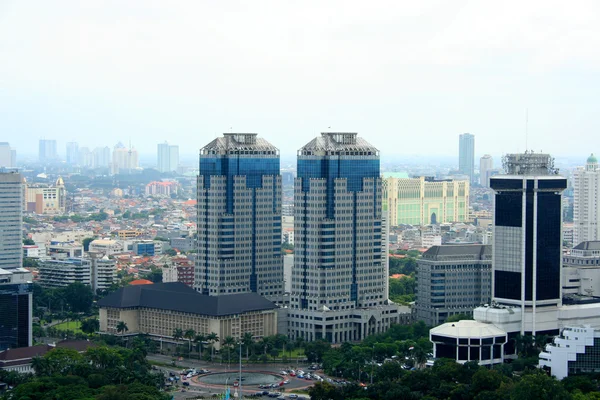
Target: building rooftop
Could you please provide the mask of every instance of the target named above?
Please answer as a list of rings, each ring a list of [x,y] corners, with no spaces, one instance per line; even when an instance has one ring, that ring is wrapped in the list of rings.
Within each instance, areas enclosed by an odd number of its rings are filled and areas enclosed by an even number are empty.
[[[505,336],[507,333],[493,325],[472,320],[460,320],[462,321],[446,323],[431,329],[430,332],[431,335],[437,335],[449,337],[461,337],[463,338],[468,337],[481,338],[501,336]]]
[[[275,304],[255,293],[248,293],[217,296],[202,295],[186,285],[178,282],[148,285],[128,286],[120,289],[98,301],[98,306],[102,308],[133,308],[138,307],[151,308],[212,316],[219,316],[232,315],[255,311],[271,310],[277,308]]]
[[[263,138],[259,138],[256,133],[224,133],[223,136],[215,139],[201,149],[200,153],[203,155],[246,154],[255,154],[254,152],[261,154],[279,155],[279,151],[277,148]],[[243,152],[252,152],[250,153],[241,153]]]
[[[581,250],[600,250],[600,241],[584,241],[575,246],[574,249]]]
[[[299,155],[313,155],[317,156],[330,155],[379,155],[379,151],[373,146],[355,133],[323,132],[320,137],[316,137],[304,146],[298,152]],[[352,154],[356,152],[365,154]]]
[[[587,159],[587,163],[598,163],[598,160],[596,156],[595,157],[593,153],[591,153],[591,154]]]
[[[465,255],[470,259],[474,258],[483,260],[492,256],[492,250],[490,245],[472,244],[448,244],[446,245],[438,245],[430,247],[423,255],[423,259],[435,259],[442,256],[456,256]]]

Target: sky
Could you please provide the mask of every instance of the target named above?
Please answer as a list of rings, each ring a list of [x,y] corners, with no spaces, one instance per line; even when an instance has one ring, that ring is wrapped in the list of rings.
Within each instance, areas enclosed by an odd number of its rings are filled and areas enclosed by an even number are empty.
[[[59,152],[64,155],[66,142],[75,141],[90,148],[129,142],[143,154],[156,154],[156,144],[166,140],[180,146],[181,154],[192,154],[223,132],[255,132],[280,148],[282,155],[293,156],[296,150],[324,131],[356,132],[381,150],[382,156],[450,156],[458,153],[458,135],[468,131],[476,136],[476,155],[518,152],[527,148],[559,155],[587,156],[590,152],[600,152],[600,1],[399,1],[266,1],[38,0],[0,0],[0,141],[9,141],[19,154],[37,154],[38,138],[57,139]]]

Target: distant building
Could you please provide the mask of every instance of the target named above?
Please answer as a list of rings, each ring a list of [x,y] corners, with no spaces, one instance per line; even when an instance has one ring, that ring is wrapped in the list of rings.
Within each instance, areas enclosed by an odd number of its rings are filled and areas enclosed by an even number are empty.
[[[55,259],[78,258],[83,256],[83,251],[84,251],[82,243],[73,241],[66,242],[56,241],[51,241],[49,245],[46,245],[47,255]]]
[[[592,154],[588,158],[585,167],[581,167],[574,171],[573,176],[573,222],[574,220],[573,244],[577,245],[582,242],[600,240],[600,203],[597,201],[600,194],[600,170],[597,158]]]
[[[155,243],[151,240],[146,240],[148,241],[143,241],[135,242],[133,245],[133,250],[134,254],[139,255],[153,256],[156,254]]]
[[[107,146],[102,147],[97,147],[93,150],[92,159],[92,166],[95,168],[105,168],[109,166],[111,162],[111,149]],[[124,163],[121,165],[127,169],[129,167],[128,160],[131,159],[133,164],[133,157],[134,157],[133,153],[131,157],[126,156],[124,161],[121,157],[118,161]],[[137,163],[137,151],[135,154],[135,163]],[[121,153],[120,156],[124,156]]]
[[[157,145],[157,167],[158,171],[163,173],[168,172],[176,172],[178,168],[179,164],[179,147],[175,145],[169,145],[168,142],[166,142]]]
[[[22,175],[16,172],[5,172],[0,169],[0,268],[8,270],[22,267],[23,262],[22,243],[22,233],[23,195],[24,195]]]
[[[109,256],[116,253],[122,252],[123,248],[122,244],[117,241],[113,240],[105,239],[97,239],[90,242],[89,249],[91,251],[102,253],[104,255]]]
[[[474,135],[466,133],[459,135],[459,172],[466,175],[470,177],[470,182],[474,182],[474,159],[475,139]]]
[[[493,175],[491,175],[494,168],[493,159],[491,155],[487,154],[480,158],[479,172],[480,174],[480,185],[483,187],[489,187],[489,178]]]
[[[0,370],[9,371],[14,371],[23,374],[29,373],[33,374],[35,372],[32,366],[32,362],[35,357],[42,357],[47,353],[55,348],[67,348],[75,350],[81,353],[92,347],[97,347],[96,343],[85,340],[66,340],[53,344],[44,344],[27,347],[15,348],[11,348],[0,353]]]
[[[77,142],[68,142],[66,145],[66,160],[67,164],[74,165],[78,165],[79,163],[79,146]]]
[[[82,167],[88,168],[92,167],[93,163],[93,157],[92,153],[88,147],[81,147],[82,148],[79,148],[78,156],[79,154],[78,164]]]
[[[39,142],[39,162],[52,162],[58,160],[57,148],[57,144],[56,140],[52,140],[40,139]]]
[[[54,288],[59,287],[64,287],[76,282],[88,285],[95,289],[106,290],[116,281],[116,262],[106,257],[94,260],[90,258],[78,258],[56,259],[48,260],[40,262],[39,267],[39,284],[44,287]]]
[[[25,347],[32,345],[32,274],[26,269],[20,267],[7,270],[0,268],[0,351],[10,348]]]
[[[196,245],[195,241],[193,237],[179,237],[177,238],[171,238],[170,240],[170,244],[171,248],[173,248],[183,252],[188,252],[196,249]]]
[[[384,173],[383,190],[383,210],[388,212],[391,227],[405,224],[412,225],[425,225],[467,221],[469,216],[469,195],[470,185],[468,181],[450,180],[437,180],[427,177],[409,178],[386,177]]]
[[[117,233],[118,238],[121,239],[131,239],[136,238],[142,235],[144,231],[134,229],[131,229],[127,230],[119,230]]]
[[[545,350],[540,353],[539,358],[539,364],[540,368],[546,369],[559,380],[571,375],[596,373],[600,372],[600,331],[589,326],[566,326],[561,332],[559,336],[555,337],[551,343],[545,346]]]
[[[128,174],[135,170],[139,167],[138,158],[138,151],[134,148],[126,148],[123,144],[119,142],[114,148],[112,156],[112,163],[111,170],[112,174]]]
[[[154,339],[172,342],[173,328],[181,328],[184,332],[191,328],[198,334],[207,335],[214,331],[220,339],[229,336],[239,339],[246,333],[251,333],[255,340],[277,334],[277,306],[256,293],[243,293],[224,296],[213,296],[203,295],[180,282],[139,285],[124,287],[98,301],[100,326],[100,332],[117,335],[117,324],[121,321],[125,322],[128,328],[127,335],[147,334]],[[220,349],[220,342],[215,342],[215,349]]]
[[[600,241],[590,241],[581,243],[571,250],[569,254],[563,255],[563,262],[562,285],[563,296],[566,294],[574,294],[582,296],[600,297]]]
[[[415,307],[417,320],[422,320],[429,326],[434,326],[444,323],[448,317],[458,314],[472,315],[473,309],[483,304],[489,303],[491,298],[491,284],[492,250],[490,245],[444,245],[442,246],[435,246],[426,251],[418,261],[417,274],[417,295]]]
[[[66,210],[66,201],[67,195],[63,179],[59,177],[54,186],[50,185],[33,183],[26,183],[25,193],[26,211],[29,212],[33,212],[40,215],[49,214],[63,214]]]
[[[145,194],[149,195],[170,196],[172,194],[177,194],[179,187],[179,183],[174,181],[154,181],[147,184],[145,190]]]
[[[16,150],[12,149],[8,142],[0,142],[0,168],[12,168],[16,167]]]

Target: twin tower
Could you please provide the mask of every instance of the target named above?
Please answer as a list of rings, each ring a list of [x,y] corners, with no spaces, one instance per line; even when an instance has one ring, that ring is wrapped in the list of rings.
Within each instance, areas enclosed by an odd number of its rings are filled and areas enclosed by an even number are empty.
[[[282,224],[282,186],[279,149],[253,133],[225,133],[200,150],[200,169],[197,185],[197,258],[195,272],[195,288],[204,294],[216,296],[248,292],[255,292],[279,304],[287,305],[287,334],[292,338],[301,337],[306,340],[326,339],[334,343],[361,339],[372,333],[382,332],[398,320],[398,307],[387,299],[387,260],[385,219],[382,215],[382,187],[379,151],[355,133],[326,133],[312,140],[297,152],[297,174],[294,189],[294,220],[295,252],[290,295],[284,293],[283,260],[281,250]]]

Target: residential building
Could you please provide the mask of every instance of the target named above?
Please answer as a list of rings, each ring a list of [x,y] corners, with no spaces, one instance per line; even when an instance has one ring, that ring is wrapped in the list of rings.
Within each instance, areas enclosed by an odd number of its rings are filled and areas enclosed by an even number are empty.
[[[40,139],[39,142],[39,161],[43,163],[44,162],[49,162],[58,161],[57,146],[56,140],[52,140]]]
[[[480,158],[479,171],[480,185],[483,187],[489,187],[489,180],[492,175],[492,172],[494,169],[493,159],[491,155],[486,154]]]
[[[197,180],[197,241],[198,245],[195,284],[196,289],[207,295],[221,295],[253,292],[278,302],[283,294],[283,261],[281,251],[281,203],[282,195],[279,150],[255,133],[225,133],[200,150],[199,174]]]
[[[127,149],[120,141],[113,149],[111,170],[112,174],[129,174],[134,170],[138,169],[139,165],[138,160],[138,153],[136,149],[132,147]]]
[[[144,231],[134,229],[131,229],[127,230],[119,230],[117,233],[118,238],[121,239],[133,239],[138,237],[142,235]]]
[[[80,164],[79,163],[79,146],[77,142],[68,142],[66,145],[66,160],[67,164],[74,165]]]
[[[179,164],[179,147],[175,145],[169,145],[168,142],[165,142],[157,145],[157,168],[159,172],[173,172],[177,171]]]
[[[179,183],[175,181],[154,181],[147,184],[145,188],[145,194],[148,195],[170,196],[173,194],[177,194],[179,187]]]
[[[468,181],[454,180],[437,180],[430,177],[406,178],[398,178],[384,174],[383,189],[383,210],[388,212],[391,226],[408,225],[425,225],[467,221],[469,217],[469,195],[470,185]]]
[[[16,150],[12,149],[8,142],[0,142],[0,168],[12,168],[16,167]]]
[[[81,242],[72,241],[66,242],[55,241],[51,241],[50,244],[46,247],[47,255],[55,259],[76,258],[82,257],[84,250],[83,246]]]
[[[89,168],[93,166],[93,155],[89,148],[87,147],[80,147],[78,153],[79,156],[78,163],[81,167]]]
[[[573,219],[574,223],[573,244],[577,245],[582,242],[600,240],[600,203],[598,200],[600,196],[600,171],[597,158],[592,154],[588,158],[585,167],[581,167],[575,170],[573,174]]]
[[[385,259],[382,253],[382,180],[380,176],[379,151],[355,133],[339,133],[327,132],[312,140],[298,151],[297,176],[294,187],[294,265],[292,271],[291,301],[288,313],[288,336],[293,339],[302,338],[308,341],[324,339],[332,343],[360,340],[371,334],[385,331],[391,324],[400,322],[399,308],[384,296],[388,282]]]
[[[499,329],[493,325],[470,320],[463,320],[456,322],[452,322],[443,324],[430,330],[430,340],[433,344],[433,358],[446,358],[455,359],[457,363],[463,364],[467,362],[475,361],[478,365],[487,366],[504,363],[504,347],[508,340],[506,332]]]
[[[65,287],[73,283],[77,282],[89,285],[95,290],[107,290],[116,280],[116,262],[98,253],[94,258],[78,258],[56,259],[46,260],[39,263],[39,282],[41,286],[52,288],[55,287]]]
[[[196,249],[196,243],[193,237],[180,237],[178,238],[171,238],[170,240],[170,244],[171,248],[173,248],[183,252],[188,252]]]
[[[111,149],[107,146],[102,147],[97,147],[93,150],[92,155],[92,166],[95,168],[105,168],[109,166],[111,162]],[[137,164],[137,151],[134,155],[132,152],[131,158],[130,156],[119,153],[119,160],[122,164],[121,163],[122,168],[129,168],[130,165]],[[125,158],[123,161],[123,157]]]
[[[465,175],[469,176],[469,180],[471,183],[474,182],[474,160],[475,138],[473,134],[467,133],[459,135],[459,172]]]
[[[213,296],[203,295],[180,282],[145,285],[137,285],[124,287],[98,301],[99,308],[100,332],[117,335],[117,324],[122,320],[128,327],[127,335],[146,334],[155,339],[163,341],[172,341],[173,329],[178,328],[184,330],[193,329],[197,334],[206,335],[215,332],[220,339],[231,336],[237,339],[250,332],[255,340],[277,334],[277,306],[256,293],[241,293],[224,296]],[[214,345],[217,350],[221,347],[217,340]]]
[[[32,273],[22,267],[6,270],[0,268],[0,351],[10,348],[25,347],[32,345],[32,294],[33,290],[32,283]]]
[[[22,267],[22,225],[23,203],[23,179],[20,173],[0,169],[0,269],[9,270]]]
[[[417,320],[422,320],[429,326],[434,326],[444,323],[448,317],[459,314],[472,315],[473,309],[491,301],[491,284],[492,248],[488,245],[470,245],[450,245],[434,246],[427,250],[418,261],[418,266],[416,271],[417,285],[417,292],[415,308]]]
[[[42,215],[43,214],[61,214],[66,212],[66,201],[67,195],[63,179],[59,177],[54,185],[26,183],[25,196],[26,211]]]
[[[120,253],[124,250],[122,244],[118,241],[107,239],[96,239],[89,243],[89,250],[92,251],[102,253],[103,255],[110,256],[116,253]]]
[[[180,282],[192,288],[194,284],[194,266],[189,260],[185,259],[185,261],[175,261],[169,265],[165,265],[162,269],[163,273],[163,282]]]
[[[552,343],[546,345],[545,350],[540,353],[539,358],[539,364],[540,368],[546,369],[555,377],[560,380],[570,375],[598,373],[600,370],[600,330],[587,326],[569,326],[562,329],[561,334],[553,339]]]

